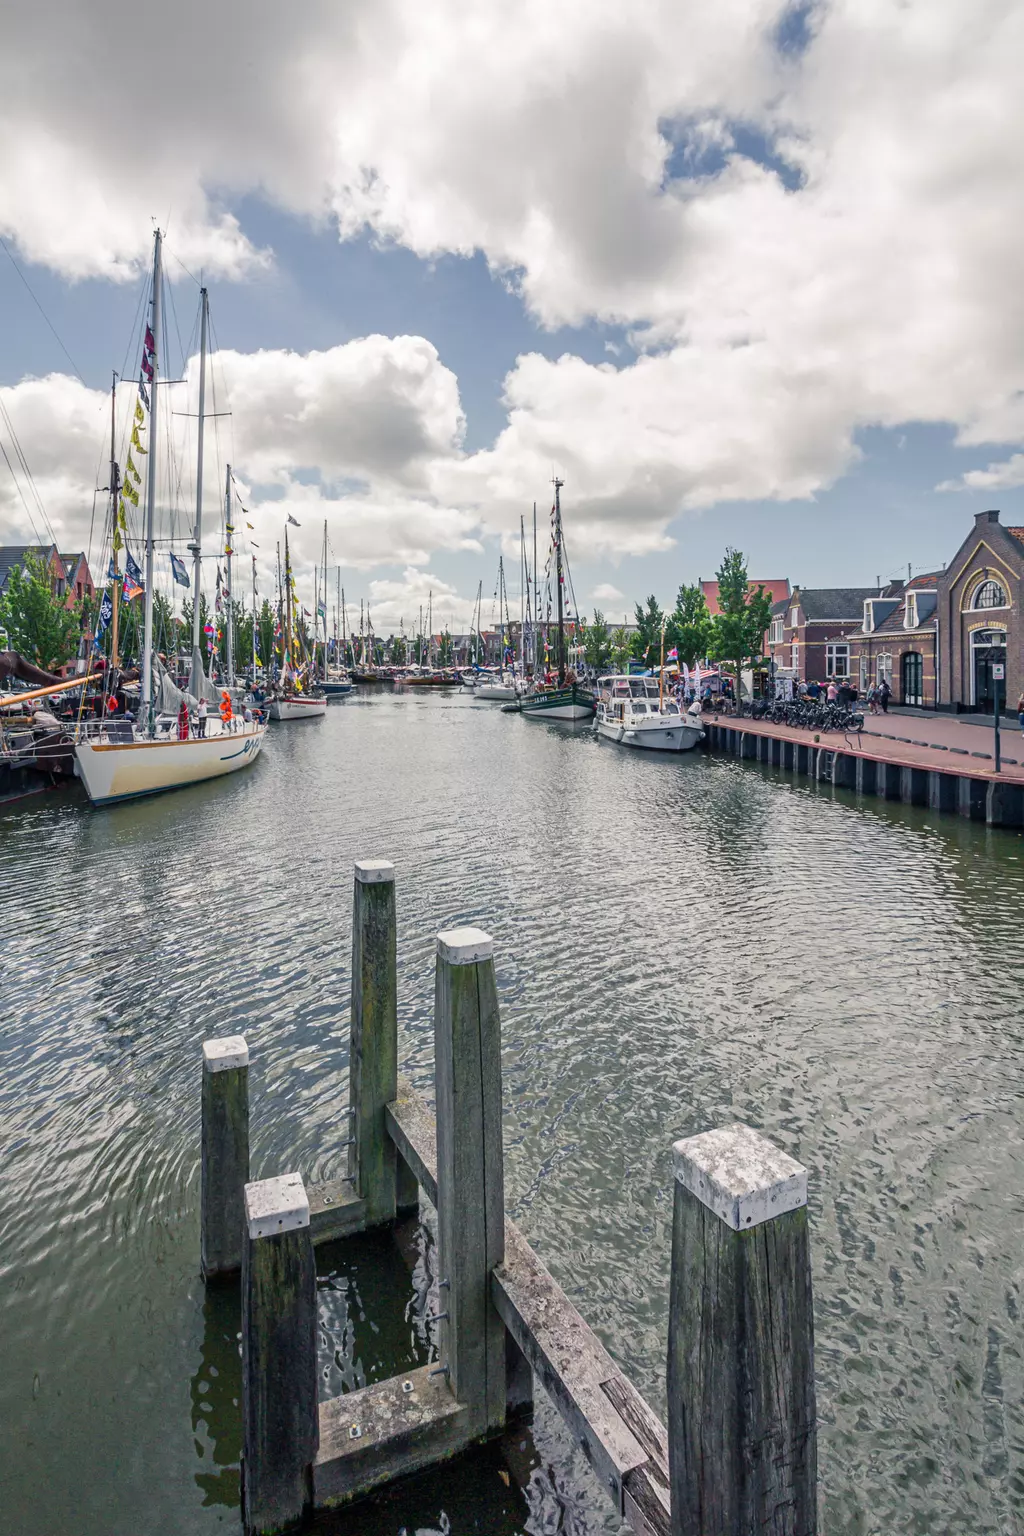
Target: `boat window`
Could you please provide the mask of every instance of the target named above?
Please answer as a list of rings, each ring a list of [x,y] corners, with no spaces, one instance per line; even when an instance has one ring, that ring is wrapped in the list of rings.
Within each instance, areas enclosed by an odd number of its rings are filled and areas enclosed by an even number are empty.
[[[679,714],[679,709],[678,704],[674,701],[666,701],[664,708],[664,712],[670,714]]]
[[[629,686],[631,694],[635,698],[640,698],[644,697],[645,691],[645,685],[643,679],[635,679],[630,681]]]
[[[648,697],[659,697],[659,686],[657,682],[650,678],[646,683],[646,691]]]
[[[629,691],[628,684],[622,683],[616,683],[614,691],[616,697],[627,697]]]
[[[641,702],[634,702],[632,712],[635,714],[644,714],[647,710],[646,704]]]

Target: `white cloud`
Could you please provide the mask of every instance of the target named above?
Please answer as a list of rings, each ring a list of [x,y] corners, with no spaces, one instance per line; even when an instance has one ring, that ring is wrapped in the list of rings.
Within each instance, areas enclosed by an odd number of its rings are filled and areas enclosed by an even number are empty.
[[[953,491],[966,489],[979,490],[993,490],[1013,488],[1024,485],[1024,453],[1016,453],[1006,461],[990,463],[987,468],[968,471],[959,479],[947,480],[936,486],[937,491]]]
[[[354,0],[344,8],[313,0],[298,27],[287,8],[184,5],[159,13],[102,0],[88,8],[65,6],[14,9],[0,60],[0,224],[28,254],[72,275],[130,272],[148,251],[150,213],[170,219],[170,247],[190,263],[238,276],[265,259],[230,216],[231,198],[253,191],[294,212],[401,243],[423,256],[480,251],[546,325],[600,318],[624,324],[650,353],[628,368],[524,355],[505,381],[509,421],[490,451],[463,456],[455,380],[411,337],[408,355],[367,351],[346,361],[397,407],[392,421],[331,377],[351,408],[330,425],[311,362],[290,385],[284,356],[238,364],[238,399],[253,409],[251,457],[259,472],[289,486],[298,460],[320,453],[329,479],[359,458],[376,491],[446,509],[445,537],[465,536],[465,519],[506,535],[559,467],[576,546],[616,554],[665,550],[673,516],[727,499],[811,497],[850,467],[858,428],[916,421],[952,422],[963,445],[1024,438],[1024,292],[1019,281],[1019,230],[1024,222],[1024,103],[1017,78],[1024,51],[1024,9],[1014,0],[823,0],[812,10],[809,46],[794,56],[775,45],[790,0],[639,0],[628,8],[612,1]],[[158,109],[156,137],[133,119],[110,80],[128,83]],[[273,400],[279,386],[299,407],[296,421],[282,419]],[[399,541],[418,560],[434,535]]]
[[[602,583],[594,587],[591,595],[595,601],[619,601],[624,598],[624,594],[612,584]]]

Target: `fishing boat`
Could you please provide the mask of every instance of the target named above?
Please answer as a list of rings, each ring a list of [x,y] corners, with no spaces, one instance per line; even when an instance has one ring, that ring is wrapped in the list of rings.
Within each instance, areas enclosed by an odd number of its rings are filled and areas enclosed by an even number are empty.
[[[653,677],[610,675],[600,679],[595,725],[598,736],[628,747],[650,750],[678,752],[692,750],[704,737],[698,704],[695,712],[681,713],[677,700],[665,694],[663,686]]]
[[[556,477],[554,481],[555,495],[552,538],[555,561],[557,616],[557,686],[539,686],[518,700],[518,711],[529,718],[566,722],[573,722],[594,717],[596,703],[592,689],[578,681],[574,672],[567,670],[566,663],[564,596],[565,575],[560,495],[564,482]]]
[[[262,750],[266,727],[261,723],[237,718],[228,693],[221,694],[221,711],[199,727],[205,734],[192,734],[188,719],[188,704],[197,698],[176,688],[153,652],[155,524],[159,363],[158,348],[161,333],[162,233],[155,231],[150,321],[144,344],[133,444],[141,445],[140,430],[149,430],[145,531],[144,620],[139,713],[135,721],[124,718],[92,728],[80,725],[75,737],[75,768],[93,804],[103,806],[226,775],[253,764]],[[202,462],[208,298],[204,287],[202,296],[197,527],[201,521]],[[112,453],[111,496],[113,531],[117,532],[124,514],[124,498],[118,507],[119,473]],[[98,638],[109,623],[113,608],[107,593],[98,623]],[[198,583],[193,600],[199,609]],[[148,424],[143,404],[148,400]]]

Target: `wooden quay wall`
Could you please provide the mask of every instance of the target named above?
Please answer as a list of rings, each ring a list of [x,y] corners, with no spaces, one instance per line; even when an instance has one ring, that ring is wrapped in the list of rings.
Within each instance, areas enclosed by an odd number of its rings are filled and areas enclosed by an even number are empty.
[[[764,1136],[742,1125],[725,1126],[678,1142],[673,1147],[673,1225],[667,1368],[668,1425],[662,1424],[504,1211],[500,1026],[492,940],[476,928],[438,934],[435,991],[435,1115],[398,1072],[395,869],[376,858],[355,864],[349,1098],[337,1117],[347,1174],[309,1185],[295,1169],[258,1182],[249,1180],[248,1048],[243,1036],[205,1042],[203,1046],[201,1260],[207,1282],[241,1270],[243,1464],[242,1519],[247,1536],[300,1529],[316,1511],[364,1499],[394,1480],[452,1457],[531,1412],[536,1382],[548,1392],[616,1510],[638,1536],[817,1536],[816,1418],[806,1170]],[[437,1209],[438,1279],[431,1303],[439,1325],[437,1363],[318,1402],[315,1247],[415,1211],[421,1196]]]
[[[857,733],[817,733],[744,718],[725,717],[704,721],[706,750],[760,763],[863,794],[919,806],[1009,829],[1024,828],[1024,772],[1004,768],[999,774],[972,762],[968,749],[945,748],[874,736],[868,745]]]

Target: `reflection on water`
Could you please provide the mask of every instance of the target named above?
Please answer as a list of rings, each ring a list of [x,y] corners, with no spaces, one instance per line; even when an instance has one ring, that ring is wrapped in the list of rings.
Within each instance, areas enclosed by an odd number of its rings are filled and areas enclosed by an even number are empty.
[[[950,818],[852,796],[732,760],[652,761],[461,697],[351,698],[320,721],[276,729],[255,769],[219,784],[94,814],[59,796],[0,813],[0,1234],[0,1475],[5,1531],[93,1536],[235,1528],[239,1448],[237,1287],[206,1291],[197,1277],[199,1044],[205,1035],[242,1031],[250,1039],[254,1177],[296,1168],[312,1179],[340,1172],[346,1092],[350,887],[354,857],[386,854],[398,867],[402,1056],[411,1077],[431,1092],[433,934],[468,920],[494,933],[502,1004],[508,1206],[582,1311],[653,1403],[663,1408],[672,1139],[736,1117],[763,1128],[811,1168],[824,1514],[829,1532],[1012,1532],[1024,1525],[1021,1329],[1022,1041],[1021,839]],[[577,1452],[542,1398],[534,1430],[401,1489],[338,1531],[604,1534],[618,1527]],[[431,1237],[413,1226],[400,1246],[378,1237],[319,1251],[322,1391],[334,1394],[431,1358]]]

